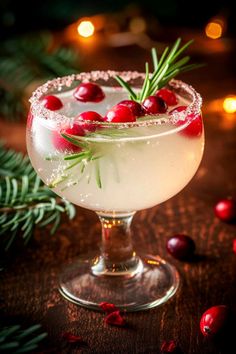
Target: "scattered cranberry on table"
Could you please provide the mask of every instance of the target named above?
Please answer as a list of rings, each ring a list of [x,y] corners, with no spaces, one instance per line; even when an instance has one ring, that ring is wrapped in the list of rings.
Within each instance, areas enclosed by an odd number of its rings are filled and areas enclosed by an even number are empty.
[[[129,107],[134,115],[134,116],[139,117],[144,115],[145,113],[144,109],[142,108],[141,104],[138,103],[138,102],[131,100],[124,100],[120,102],[119,101],[118,105],[123,105]]]
[[[229,317],[229,309],[227,306],[223,305],[217,305],[219,306],[214,306],[210,308],[206,311],[203,314],[200,321],[200,328],[203,335],[207,337],[210,337],[215,335],[222,331],[226,324]]]
[[[109,313],[105,318],[105,323],[110,325],[122,327],[125,326],[126,323],[124,319],[121,315],[119,310]]]
[[[214,208],[215,215],[221,220],[225,222],[230,222],[234,220],[236,220],[236,201],[232,199],[223,199],[219,201],[218,201]]]
[[[236,239],[234,239],[233,242],[233,251],[236,255]]]
[[[99,102],[103,100],[105,96],[104,92],[103,91],[99,85],[93,83],[87,82],[89,83],[82,83],[75,89],[74,93],[74,97],[78,100],[82,102]]]
[[[45,108],[46,108],[53,111],[61,109],[63,106],[63,104],[61,100],[57,97],[52,95],[47,95],[49,96],[45,96],[42,100],[42,102]]]
[[[136,118],[132,111],[128,106],[120,105],[118,104],[113,107],[108,111],[104,120],[109,122],[116,123],[135,122],[136,120]]]
[[[148,114],[153,114],[164,113],[166,112],[168,107],[167,106],[166,102],[161,98],[156,96],[149,96],[143,101],[142,105],[147,115]]]
[[[177,105],[178,101],[176,96],[175,93],[168,89],[164,88],[162,88],[155,94],[156,96],[161,98],[165,101],[168,106],[172,106]]]
[[[171,341],[164,341],[161,346],[161,354],[165,354],[169,353],[180,354],[181,352],[180,348],[177,345],[174,340],[169,340]]]
[[[176,234],[168,239],[166,246],[168,251],[171,255],[177,259],[182,260],[188,260],[193,256],[195,249],[195,244],[193,240],[188,236],[183,234]]]

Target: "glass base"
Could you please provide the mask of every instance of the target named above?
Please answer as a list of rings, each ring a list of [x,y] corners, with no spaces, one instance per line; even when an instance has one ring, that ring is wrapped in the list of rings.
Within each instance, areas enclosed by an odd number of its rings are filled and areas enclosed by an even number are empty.
[[[158,256],[140,255],[140,262],[138,267],[139,271],[134,275],[130,274],[118,276],[108,275],[94,275],[92,269],[97,262],[99,262],[99,257],[93,257],[81,258],[74,263],[68,266],[63,272],[60,277],[59,291],[66,299],[81,306],[96,310],[101,310],[99,306],[100,302],[107,302],[115,304],[119,309],[129,311],[136,311],[148,309],[158,306],[164,303],[174,295],[179,285],[179,275],[176,269]]]

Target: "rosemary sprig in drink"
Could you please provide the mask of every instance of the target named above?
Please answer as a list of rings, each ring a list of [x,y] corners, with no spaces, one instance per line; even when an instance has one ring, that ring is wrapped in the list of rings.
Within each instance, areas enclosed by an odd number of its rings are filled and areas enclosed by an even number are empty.
[[[134,91],[128,83],[123,80],[120,76],[116,76],[116,79],[120,85],[128,91],[130,99],[136,101],[140,103],[146,98],[154,94],[159,89],[166,85],[171,79],[175,77],[180,73],[192,70],[203,66],[203,64],[187,64],[191,58],[189,56],[185,56],[181,58],[181,54],[192,44],[193,40],[188,41],[188,42],[180,48],[181,38],[178,38],[172,47],[173,48],[166,47],[159,60],[158,58],[156,48],[152,48],[152,58],[154,70],[152,74],[151,72],[150,74],[149,65],[146,61],[145,68],[145,77],[142,88],[139,93],[134,92]]]

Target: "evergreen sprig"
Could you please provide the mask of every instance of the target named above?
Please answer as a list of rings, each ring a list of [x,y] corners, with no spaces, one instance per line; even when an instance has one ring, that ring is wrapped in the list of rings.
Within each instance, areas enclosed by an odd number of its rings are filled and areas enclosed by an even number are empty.
[[[0,146],[0,154],[1,158],[4,163],[1,169],[0,180],[0,248],[7,252],[19,235],[23,238],[25,244],[29,241],[33,233],[35,226],[44,227],[51,224],[51,233],[55,232],[60,223],[62,214],[66,213],[70,219],[74,217],[75,213],[75,207],[65,200],[59,198],[49,189],[48,189],[36,175],[28,159],[24,157],[21,153],[17,153],[11,150],[7,150],[2,146]],[[26,171],[29,175],[24,175]]]
[[[38,344],[47,336],[47,333],[41,331],[41,325],[37,324],[24,329],[19,325],[13,325],[5,327],[0,326],[0,353],[9,353],[13,354],[28,353],[32,352],[38,348]]]
[[[32,92],[27,93],[28,87],[34,83],[41,82],[54,77],[72,74],[78,71],[77,59],[78,60],[77,52],[71,48],[59,45],[55,45],[54,37],[49,33],[42,33],[40,34],[30,35],[9,40],[1,43],[0,52],[0,116],[14,120],[26,115],[28,95]]]
[[[152,74],[151,72],[150,74],[149,65],[146,61],[145,68],[145,77],[142,88],[139,93],[134,92],[134,91],[128,83],[123,80],[120,76],[116,76],[116,79],[121,86],[126,89],[131,99],[140,103],[149,96],[154,94],[159,89],[166,85],[171,79],[175,77],[180,73],[192,70],[203,66],[203,64],[187,64],[191,58],[189,56],[185,56],[181,58],[182,53],[192,44],[193,40],[188,41],[186,44],[180,47],[181,42],[181,38],[178,38],[171,48],[166,47],[159,59],[155,48],[152,48],[152,58],[154,70]]]

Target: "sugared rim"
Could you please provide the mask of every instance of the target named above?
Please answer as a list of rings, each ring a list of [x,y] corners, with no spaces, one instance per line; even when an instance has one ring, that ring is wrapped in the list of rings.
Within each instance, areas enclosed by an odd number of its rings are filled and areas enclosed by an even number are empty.
[[[51,90],[56,90],[59,92],[65,88],[70,89],[74,81],[88,82],[89,81],[95,82],[98,80],[102,80],[105,82],[117,75],[121,76],[124,81],[128,82],[132,80],[144,79],[146,74],[135,71],[124,71],[120,72],[108,70],[106,71],[95,71],[79,73],[53,79],[38,87],[33,93],[29,101],[31,102],[31,108],[33,115],[38,115],[42,118],[59,122],[70,122],[77,117],[69,117],[64,114],[49,110],[43,106],[41,101],[42,97],[50,93]],[[105,127],[115,127],[120,128],[135,127],[155,125],[163,124],[169,122],[176,122],[181,120],[186,121],[187,116],[190,121],[201,111],[202,99],[199,93],[190,85],[179,80],[172,79],[167,85],[176,89],[181,89],[189,94],[193,101],[188,105],[187,109],[181,112],[176,111],[168,114],[168,118],[164,115],[160,114],[157,118],[147,119],[139,119],[135,122],[119,123],[97,122],[90,122],[90,124],[97,124],[102,125]]]

